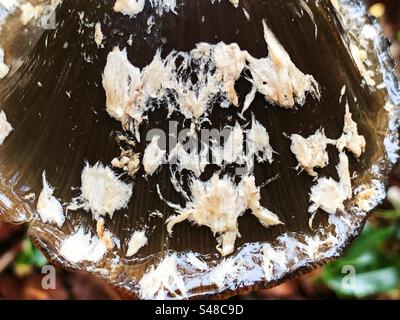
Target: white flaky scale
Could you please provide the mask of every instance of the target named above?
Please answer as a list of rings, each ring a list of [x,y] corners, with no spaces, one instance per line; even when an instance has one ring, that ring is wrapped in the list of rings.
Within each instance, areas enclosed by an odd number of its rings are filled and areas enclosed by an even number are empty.
[[[230,3],[236,8],[238,8],[240,0],[229,0]],[[221,2],[221,0],[211,0],[211,2],[213,5],[216,1]]]
[[[127,15],[132,17],[138,14],[143,11],[145,4],[145,0],[117,0],[114,5],[114,11],[120,13],[124,15]]]
[[[223,84],[224,88],[229,100],[233,105],[237,107],[239,103],[237,94],[235,88],[235,83],[240,77],[246,65],[246,52],[242,51],[239,46],[235,43],[228,45],[221,43],[216,45],[214,51],[214,58],[216,67],[220,77]]]
[[[161,149],[159,145],[160,136],[154,136],[151,141],[151,142],[147,147],[144,153],[143,160],[143,164],[145,172],[149,175],[153,175],[156,171],[162,164],[164,160],[166,155],[166,151]]]
[[[239,6],[239,0],[229,0],[232,5],[236,8]]]
[[[190,252],[186,254],[186,261],[194,268],[201,271],[204,271],[209,269],[209,266],[203,260],[199,258],[199,256],[192,252]]]
[[[211,148],[206,143],[199,148],[190,148],[190,145],[186,146],[181,143],[177,143],[175,147],[170,152],[168,156],[168,164],[177,166],[174,171],[181,173],[185,170],[191,171],[196,177],[200,177],[205,170],[207,165],[211,164],[223,167],[230,164],[246,164],[249,173],[253,172],[254,162],[254,156],[259,163],[263,163],[267,161],[273,163],[273,150],[270,144],[270,140],[269,135],[265,127],[253,117],[251,128],[244,131],[238,123],[233,127],[227,126],[221,131],[227,134],[225,138],[224,134],[219,135],[226,140],[221,147],[219,139],[211,139]],[[211,153],[212,161],[209,160]]]
[[[231,131],[227,140],[225,143],[223,151],[223,159],[226,164],[231,164],[236,163],[240,164],[244,162],[243,155],[244,133],[238,122],[235,126]]]
[[[255,118],[253,114],[252,124],[251,128],[247,132],[247,147],[251,157],[256,156],[258,162],[262,163],[267,161],[271,164],[273,161],[273,157],[274,151],[270,144],[270,138],[266,128],[259,122]]]
[[[305,236],[303,242],[299,242],[299,250],[306,254],[310,261],[315,261],[323,258],[323,252],[322,248],[335,248],[339,242],[337,237],[331,233],[327,233],[322,237],[319,233],[314,236]]]
[[[373,208],[373,205],[371,205],[371,199],[375,199],[374,198],[377,192],[375,188],[371,187],[372,188],[366,188],[363,190],[357,193],[356,203],[359,208],[364,211],[367,212]]]
[[[144,275],[139,282],[139,295],[141,299],[148,299],[165,300],[168,294],[176,297],[184,298],[187,295],[184,281],[182,276],[177,269],[177,256],[174,254],[168,254],[156,267],[152,266],[150,268]]]
[[[374,24],[360,7],[360,10],[355,10],[353,4],[346,1],[331,0],[334,5],[338,14],[337,16],[346,31],[347,32],[352,35],[345,44],[348,49],[348,51],[352,57],[355,65],[358,69],[362,78],[362,82],[372,88],[376,88],[378,84],[376,82],[376,73],[369,55],[370,50],[373,50],[376,44],[376,39],[378,32]]]
[[[358,159],[365,151],[366,146],[366,142],[365,137],[358,133],[358,127],[357,123],[353,121],[352,116],[350,112],[348,102],[346,105],[346,110],[345,114],[344,123],[343,135],[338,139],[337,144],[337,149],[341,152],[345,149],[352,152]]]
[[[264,33],[264,37],[268,47],[269,56],[265,58],[259,59],[253,57],[248,54],[247,59],[249,63],[248,67],[252,75],[253,89],[246,98],[244,112],[246,107],[250,106],[256,91],[262,94],[268,102],[286,108],[293,108],[296,104],[301,105],[305,104],[306,94],[309,93],[316,98],[320,98],[319,86],[315,79],[310,75],[306,75],[297,68],[284,48],[279,42],[267,25],[265,20],[263,20]]]
[[[140,155],[133,150],[137,143],[132,139],[124,135],[120,134],[117,135],[117,139],[120,144],[121,153],[119,157],[115,157],[111,162],[111,165],[115,168],[121,169],[126,172],[129,176],[134,177],[140,167]]]
[[[377,179],[373,179],[370,183],[361,185],[354,189],[355,201],[356,206],[364,212],[368,212],[372,210],[379,203],[379,199],[386,197],[386,192],[385,188]],[[393,194],[395,187],[388,189],[387,196],[388,200],[391,202]]]
[[[102,31],[101,24],[100,22],[97,22],[95,26],[95,32],[94,36],[95,42],[98,48],[102,46],[103,38],[104,40],[104,35]]]
[[[147,20],[147,28],[146,32],[149,34],[151,34],[153,26],[155,25],[155,21],[154,16],[150,16]]]
[[[39,18],[42,14],[44,9],[43,5],[38,5],[34,6],[30,3],[28,2],[23,4],[20,6],[21,14],[21,18],[20,16],[21,21],[24,26],[28,24],[31,20],[35,20]]]
[[[291,135],[291,150],[296,157],[300,168],[304,169],[310,176],[316,177],[317,173],[313,170],[316,168],[325,168],[329,163],[329,156],[327,150],[327,145],[335,145],[340,153],[346,149],[354,154],[358,158],[365,152],[366,144],[365,137],[358,133],[358,127],[357,123],[353,121],[352,116],[350,112],[348,103],[347,102],[345,112],[343,134],[338,140],[335,140],[327,138],[323,130],[318,130],[315,134],[305,138],[297,134]],[[341,97],[343,97],[346,87],[343,87]]]
[[[106,99],[107,111],[111,117],[124,123],[127,119],[128,115],[126,110],[130,101],[140,88],[141,84],[140,80],[141,76],[140,70],[132,65],[128,60],[126,50],[121,51],[116,47],[112,52],[108,54],[106,67],[105,67],[103,75],[103,86],[106,92]]]
[[[68,210],[76,210],[80,208],[92,212],[94,218],[97,220],[101,217],[108,215],[112,218],[115,212],[121,209],[126,208],[132,195],[132,185],[121,181],[110,168],[100,163],[98,163],[93,166],[86,164],[81,175],[81,196],[77,198],[73,199],[72,203],[68,206]]]
[[[127,57],[126,50],[121,50],[116,47],[108,56],[103,76],[103,85],[107,98],[106,104],[108,113],[125,125],[128,120],[133,120],[136,128],[142,123],[146,112],[154,110],[154,106],[148,103],[150,99],[166,100],[169,114],[176,110],[189,119],[197,120],[208,112],[213,103],[217,99],[222,99],[221,107],[238,106],[238,98],[235,88],[235,84],[246,68],[250,70],[253,87],[244,104],[243,112],[250,106],[257,92],[263,94],[268,102],[286,108],[293,108],[296,104],[301,105],[305,103],[306,94],[311,93],[316,99],[320,97],[318,85],[312,76],[303,74],[294,64],[287,53],[263,20],[265,38],[269,51],[269,56],[261,59],[254,58],[246,51],[241,50],[237,43],[227,44],[221,42],[214,45],[207,43],[198,43],[194,49],[188,52],[181,52],[173,51],[165,58],[161,59],[161,50],[157,51],[152,62],[141,70],[130,63]],[[196,81],[186,75],[191,73],[196,74]]]
[[[146,0],[116,0],[114,7],[114,11],[128,16],[133,17],[137,15],[143,11],[145,7]],[[162,16],[164,12],[171,12],[176,13],[176,0],[148,0],[148,1],[152,7],[159,16]]]
[[[97,235],[99,238],[103,243],[108,250],[112,249],[116,244],[118,248],[120,244],[119,238],[118,240],[110,231],[106,229],[105,225],[105,221],[104,218],[99,218],[96,225],[96,229]]]
[[[275,249],[268,243],[267,243],[263,245],[263,264],[264,274],[267,281],[272,281],[273,279],[274,269],[276,270],[278,268],[284,271],[287,267],[287,262],[288,264],[286,253],[284,250],[279,250]]]
[[[111,165],[115,168],[117,168],[121,169],[126,172],[129,176],[134,177],[140,167],[140,155],[134,152],[133,152],[132,148],[127,150],[122,150],[120,156],[115,158],[111,161]]]
[[[20,5],[18,0],[0,0],[0,5],[8,11],[11,12],[16,9]]]
[[[9,72],[10,68],[5,64],[4,57],[4,52],[3,48],[0,47],[0,79],[2,79],[6,77]]]
[[[48,183],[46,179],[46,175],[43,171],[42,178],[43,188],[39,196],[37,204],[37,211],[42,221],[46,223],[55,223],[58,227],[62,227],[65,221],[64,211],[62,206],[59,200],[53,196],[54,190]]]
[[[347,155],[343,152],[339,154],[339,163],[337,166],[337,172],[339,177],[339,181],[335,181],[334,179],[325,177],[318,179],[316,184],[311,188],[310,199],[311,205],[309,208],[309,213],[314,214],[319,208],[330,214],[334,214],[338,211],[345,211],[344,202],[352,197],[352,187],[349,169],[349,161]]]
[[[195,179],[190,182],[191,200],[187,203],[185,209],[175,205],[174,208],[179,215],[169,217],[167,221],[167,228],[169,233],[172,234],[173,227],[177,224],[187,220],[201,226],[208,226],[214,234],[218,236],[217,240],[218,244],[217,249],[224,257],[234,251],[234,244],[239,233],[238,226],[238,219],[248,208],[257,217],[262,224],[266,227],[282,224],[278,216],[260,205],[260,190],[256,187],[254,176],[245,176],[237,186],[228,175],[220,179],[216,173],[209,181],[205,182]]]
[[[7,117],[4,111],[0,111],[0,146],[3,145],[4,142],[8,136],[9,136],[13,129],[11,124],[8,122]]]
[[[328,144],[336,144],[336,141],[327,138],[323,130],[318,130],[315,134],[305,138],[298,134],[294,134],[290,136],[291,142],[291,150],[296,157],[300,168],[304,170],[311,176],[316,177],[317,173],[313,170],[316,168],[323,168],[327,166],[329,162],[329,156],[327,150]]]
[[[354,43],[350,43],[350,52],[353,58],[355,64],[359,70],[362,77],[367,85],[372,87],[376,86],[376,81],[374,80],[375,74],[375,72],[369,69],[369,65],[368,67],[367,65],[369,61],[368,58],[368,54],[366,50],[362,48],[358,45]]]
[[[210,282],[214,284],[219,288],[222,288],[226,283],[235,278],[240,271],[240,269],[242,266],[241,260],[231,257],[233,258],[227,258],[223,259],[220,263],[213,268],[209,275]]]
[[[208,157],[209,153],[209,149],[205,146],[202,147],[200,151],[195,148],[187,150],[183,144],[177,143],[175,147],[171,151],[169,155],[168,160],[170,165],[177,165],[176,171],[181,172],[185,170],[191,171],[196,177],[200,177],[200,175],[204,172],[206,167],[209,163]]]
[[[165,13],[167,13],[171,12],[175,14],[177,14],[176,9],[177,7],[176,0],[149,0],[150,4],[155,10],[158,15],[161,16]]]
[[[145,230],[141,230],[139,231],[135,231],[132,235],[128,243],[128,247],[126,255],[126,257],[131,257],[137,254],[141,248],[142,248],[148,244],[148,238],[147,238]]]
[[[61,243],[59,251],[60,255],[68,261],[72,263],[79,263],[84,261],[95,262],[99,262],[103,258],[107,251],[106,245],[96,236],[92,236],[90,232],[86,233],[83,227],[80,227],[77,231],[64,239]]]

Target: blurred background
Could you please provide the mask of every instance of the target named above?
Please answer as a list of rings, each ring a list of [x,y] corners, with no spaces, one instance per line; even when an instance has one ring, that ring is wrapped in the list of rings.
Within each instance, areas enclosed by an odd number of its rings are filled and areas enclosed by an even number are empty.
[[[362,235],[353,244],[343,257],[335,262],[302,277],[287,282],[276,288],[251,293],[233,298],[236,299],[367,299],[400,299],[400,165],[394,169],[390,179],[390,187],[388,199],[372,216]],[[55,290],[43,290],[41,284],[43,276],[40,272],[42,266],[46,265],[47,261],[26,237],[26,228],[22,226],[15,226],[0,222],[0,299],[34,299],[38,300],[53,299],[120,299],[120,295],[101,280],[86,274],[72,273],[57,269],[57,281]],[[400,61],[400,0],[372,1],[366,0],[370,13],[380,20],[385,32],[392,41],[392,54]],[[357,285],[352,289],[347,290],[341,285],[344,275],[342,271],[343,267],[348,265],[354,266],[357,273]]]

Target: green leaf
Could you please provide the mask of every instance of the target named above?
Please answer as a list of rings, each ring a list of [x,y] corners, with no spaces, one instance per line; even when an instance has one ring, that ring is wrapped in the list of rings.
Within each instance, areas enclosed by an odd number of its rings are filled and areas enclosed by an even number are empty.
[[[348,286],[344,285],[345,275],[327,279],[326,284],[340,296],[358,298],[365,298],[374,295],[387,292],[398,287],[400,283],[400,278],[398,270],[396,267],[387,267],[387,268],[356,274],[355,277],[354,286]]]
[[[351,259],[356,257],[360,255],[367,250],[375,249],[375,250],[379,247],[388,239],[393,235],[395,230],[395,226],[391,226],[382,228],[377,228],[368,226],[365,230],[360,236],[353,244],[347,253],[346,256],[347,259]]]
[[[396,210],[378,210],[375,214],[379,217],[385,219],[391,220],[395,220],[400,219],[400,211]]]
[[[380,293],[386,292],[400,286],[399,261],[396,255],[388,254],[382,250],[383,244],[388,240],[395,241],[395,236],[398,229],[395,225],[387,227],[374,227],[368,224],[363,232],[346,253],[345,256],[333,263],[324,267],[322,274],[319,280],[333,290],[337,295],[346,297],[361,298]],[[347,266],[354,268],[355,272],[355,282],[352,282],[352,287],[346,287],[346,283],[343,284],[344,280],[349,279],[349,275],[343,272]]]
[[[386,262],[380,253],[375,250],[374,250],[369,249],[356,256],[350,257],[347,256],[337,262],[337,266],[336,267],[341,269],[345,266],[349,265],[354,266],[358,269],[356,270],[362,271],[366,268],[370,268],[373,267],[378,268],[381,266],[381,262]]]
[[[16,257],[15,262],[16,265],[26,265],[40,268],[47,264],[47,260],[43,255],[32,243],[29,239],[30,238],[26,238],[24,241],[24,248],[22,252]]]

